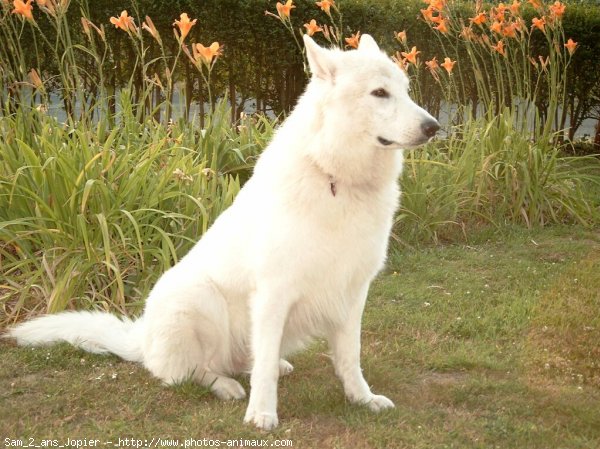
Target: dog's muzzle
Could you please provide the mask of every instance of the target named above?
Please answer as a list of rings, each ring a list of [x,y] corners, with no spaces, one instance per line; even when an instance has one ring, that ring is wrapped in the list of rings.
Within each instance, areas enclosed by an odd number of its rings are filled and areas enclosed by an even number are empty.
[[[421,134],[415,137],[414,141],[407,145],[411,147],[420,145],[430,140],[437,133],[440,128],[439,123],[434,119],[426,119],[420,126]],[[380,136],[378,136],[377,139],[380,144],[387,147],[392,145],[401,146],[398,142],[390,140]]]
[[[435,120],[431,119],[426,121],[421,124],[421,130],[423,134],[428,138],[426,139],[432,138],[437,132],[440,128],[440,127],[439,123]]]

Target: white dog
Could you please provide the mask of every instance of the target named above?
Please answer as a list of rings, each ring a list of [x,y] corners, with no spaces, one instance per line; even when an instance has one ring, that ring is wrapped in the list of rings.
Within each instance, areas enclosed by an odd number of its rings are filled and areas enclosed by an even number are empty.
[[[235,200],[184,258],[160,278],[148,297],[143,315],[136,322],[100,312],[69,312],[41,317],[9,330],[8,336],[16,338],[20,344],[43,344],[63,340],[94,353],[110,352],[128,360],[141,362],[156,376],[170,385],[191,378],[208,387],[221,399],[243,399],[246,391],[231,375],[251,370],[251,391],[245,421],[267,430],[277,426],[277,377],[294,369],[282,357],[303,347],[312,337],[322,336],[329,342],[336,374],[341,380],[348,399],[377,411],[395,405],[385,396],[373,394],[360,369],[360,321],[370,283],[384,264],[389,234],[399,197],[398,179],[402,166],[402,152],[397,150],[422,144],[439,130],[438,122],[409,99],[407,76],[379,48],[371,37],[363,34],[358,50],[346,52],[321,48],[305,35],[305,45],[312,78],[293,113],[288,117],[258,161],[253,174]]]

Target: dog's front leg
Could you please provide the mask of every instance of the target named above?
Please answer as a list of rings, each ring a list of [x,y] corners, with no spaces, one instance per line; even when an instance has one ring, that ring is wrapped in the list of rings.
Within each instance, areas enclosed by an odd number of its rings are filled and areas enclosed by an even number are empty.
[[[351,402],[365,404],[373,411],[394,407],[393,401],[382,395],[376,395],[372,393],[368,384],[364,378],[360,364],[361,332],[361,321],[368,288],[368,284],[361,292],[360,298],[356,298],[349,311],[347,319],[339,326],[330,333],[328,340],[332,352],[335,371],[342,382],[346,396]]]
[[[253,365],[251,373],[251,387],[249,403],[244,419],[245,423],[252,423],[257,427],[269,431],[278,425],[277,408],[277,385],[279,374],[279,368],[280,352],[282,336],[289,309],[289,305],[285,300],[272,292],[258,293],[254,298],[251,313],[251,346],[253,357]]]

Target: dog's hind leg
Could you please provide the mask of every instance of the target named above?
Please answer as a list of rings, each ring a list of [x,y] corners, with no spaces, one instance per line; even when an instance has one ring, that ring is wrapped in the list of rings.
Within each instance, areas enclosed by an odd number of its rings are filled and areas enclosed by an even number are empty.
[[[234,379],[230,377],[215,374],[211,372],[205,371],[202,373],[194,374],[194,378],[197,382],[206,387],[221,400],[240,400],[246,397],[245,391],[241,384]]]
[[[245,397],[245,391],[237,381],[227,376],[232,370],[228,312],[225,300],[210,284],[196,284],[192,288],[179,286],[168,292],[168,296],[158,290],[149,301],[144,316],[145,323],[143,353],[145,366],[157,377],[167,384],[171,385],[192,380],[210,389],[220,399],[241,399]]]

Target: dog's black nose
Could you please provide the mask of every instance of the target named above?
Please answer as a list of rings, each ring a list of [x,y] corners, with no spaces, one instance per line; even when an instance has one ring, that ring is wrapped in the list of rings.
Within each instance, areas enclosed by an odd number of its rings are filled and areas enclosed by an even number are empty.
[[[429,138],[433,137],[437,132],[440,128],[440,127],[439,123],[435,120],[431,119],[433,120],[428,120],[422,123],[421,128],[423,134]]]

